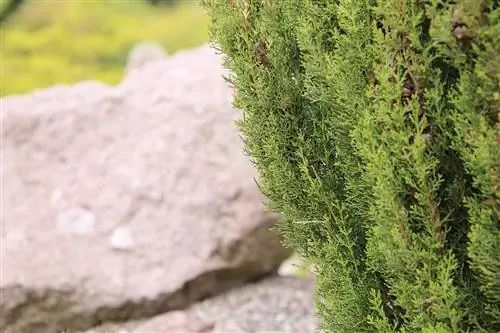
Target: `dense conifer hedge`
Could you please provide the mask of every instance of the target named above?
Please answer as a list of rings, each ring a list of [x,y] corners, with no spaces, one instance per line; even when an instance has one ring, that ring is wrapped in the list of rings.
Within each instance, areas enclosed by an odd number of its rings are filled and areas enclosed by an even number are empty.
[[[259,185],[270,201],[270,208],[283,214],[285,220],[279,228],[288,244],[315,265],[318,277],[316,302],[324,331],[333,333],[382,332],[500,332],[500,223],[499,219],[500,105],[500,11],[498,1],[488,0],[203,0],[213,21],[212,38],[226,57],[226,65],[233,73],[228,79],[236,88],[235,105],[245,111],[245,117],[239,124],[247,149],[260,173]]]

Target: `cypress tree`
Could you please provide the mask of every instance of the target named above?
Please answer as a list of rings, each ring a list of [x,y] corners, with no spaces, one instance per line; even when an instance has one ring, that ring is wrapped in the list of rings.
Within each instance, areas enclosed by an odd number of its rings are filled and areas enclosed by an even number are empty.
[[[232,73],[227,79],[236,89],[234,105],[244,110],[244,118],[238,122],[247,150],[259,172],[258,185],[269,200],[269,208],[282,214],[285,221],[278,227],[287,244],[316,266],[316,306],[325,332],[500,332],[500,223],[499,219],[500,105],[500,8],[495,0],[465,0],[449,1],[427,0],[202,0],[213,21],[211,30],[214,46],[225,54],[225,65]]]

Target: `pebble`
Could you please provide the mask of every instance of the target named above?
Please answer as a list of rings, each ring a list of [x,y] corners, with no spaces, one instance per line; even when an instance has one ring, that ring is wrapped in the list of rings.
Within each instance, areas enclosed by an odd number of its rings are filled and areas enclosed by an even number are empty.
[[[134,246],[135,243],[132,236],[131,231],[127,228],[123,226],[119,227],[117,227],[113,232],[110,238],[110,246],[115,250],[119,250],[124,251],[131,250]]]
[[[57,227],[58,231],[69,234],[78,235],[83,235],[91,233],[93,231],[95,222],[95,215],[88,210],[81,207],[73,207],[69,209],[61,212],[57,215]]]

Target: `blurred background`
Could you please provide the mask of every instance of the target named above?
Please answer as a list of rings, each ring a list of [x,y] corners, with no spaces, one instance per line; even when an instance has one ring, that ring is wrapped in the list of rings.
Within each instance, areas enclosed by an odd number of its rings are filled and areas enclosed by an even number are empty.
[[[0,75],[0,96],[24,93],[35,89],[48,87],[55,84],[69,84],[84,80],[95,80],[110,84],[117,84],[123,77],[128,53],[133,46],[141,42],[157,42],[170,54],[182,49],[187,49],[207,43],[209,19],[197,0],[25,0],[3,23],[1,27],[2,69]],[[0,0],[0,10],[7,8],[13,0]]]

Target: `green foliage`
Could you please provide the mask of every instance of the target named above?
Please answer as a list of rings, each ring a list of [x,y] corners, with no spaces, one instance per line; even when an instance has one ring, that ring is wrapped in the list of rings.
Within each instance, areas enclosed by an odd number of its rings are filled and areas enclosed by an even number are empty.
[[[260,173],[259,186],[268,199],[270,209],[282,213],[286,220],[278,227],[289,245],[314,265],[318,275],[316,304],[325,332],[500,332],[500,223],[499,219],[500,105],[500,11],[497,0],[441,0],[308,0],[286,1],[260,0],[203,0],[212,20],[212,39],[226,56],[225,65],[233,72],[227,80],[236,87],[235,106],[244,109],[244,119],[238,123],[245,140],[246,147]]]
[[[197,46],[207,41],[209,19],[201,8],[192,3],[185,3],[171,7],[153,7],[145,1],[116,1],[99,0],[95,1],[29,1],[2,28],[2,70],[0,74],[0,95],[21,93],[59,83],[72,83],[83,80],[97,80],[112,84],[118,83],[122,78],[128,52],[137,42],[153,40],[159,42],[170,53],[183,49]]]
[[[19,9],[24,1],[25,0],[7,0],[5,4],[1,4],[4,5],[0,7],[0,25],[5,23],[6,20]]]

